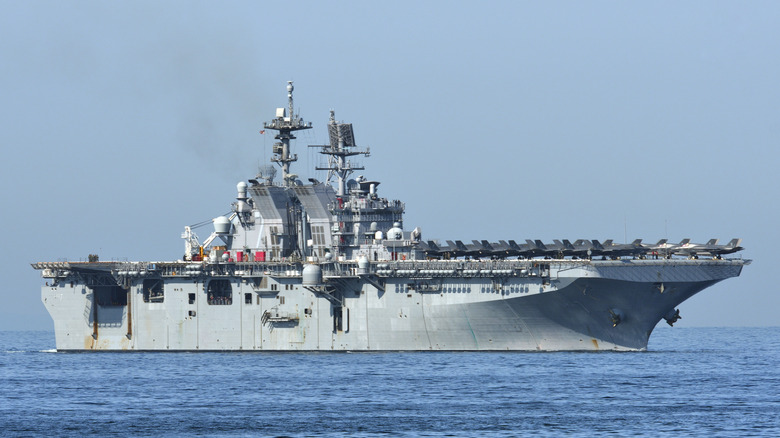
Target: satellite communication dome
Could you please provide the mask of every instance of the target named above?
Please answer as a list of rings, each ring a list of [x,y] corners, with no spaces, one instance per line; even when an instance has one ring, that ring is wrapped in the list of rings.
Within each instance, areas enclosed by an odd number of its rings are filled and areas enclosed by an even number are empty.
[[[313,264],[308,264],[303,268],[302,275],[302,284],[305,286],[316,286],[322,284],[322,272],[321,268],[317,265]]]
[[[231,224],[230,220],[224,216],[220,216],[213,219],[213,223],[216,234],[228,234],[230,230]]]
[[[392,227],[388,232],[387,240],[402,240],[403,236],[403,232],[401,228],[400,227],[401,224],[399,222],[395,222]]]

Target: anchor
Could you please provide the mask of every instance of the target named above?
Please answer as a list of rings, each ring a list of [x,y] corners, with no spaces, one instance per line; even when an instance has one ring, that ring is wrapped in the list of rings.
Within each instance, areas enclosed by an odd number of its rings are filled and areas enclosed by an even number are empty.
[[[623,315],[622,312],[618,309],[609,309],[610,317],[610,318],[614,328],[622,322]]]
[[[672,326],[681,318],[679,309],[671,309],[664,317],[664,318],[669,325]]]

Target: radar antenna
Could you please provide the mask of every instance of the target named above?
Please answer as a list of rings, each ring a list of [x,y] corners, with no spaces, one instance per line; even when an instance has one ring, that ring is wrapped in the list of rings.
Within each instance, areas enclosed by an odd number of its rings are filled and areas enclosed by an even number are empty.
[[[277,172],[273,165],[264,165],[259,167],[257,178],[264,180],[265,185],[273,185],[273,180]]]
[[[341,197],[346,196],[346,183],[348,176],[356,170],[364,170],[363,166],[353,167],[351,162],[346,159],[348,157],[358,155],[370,156],[370,151],[368,147],[364,151],[352,149],[356,147],[354,138],[354,134],[351,123],[340,123],[335,120],[335,112],[331,109],[328,127],[330,145],[311,145],[308,147],[315,147],[323,149],[319,153],[328,156],[328,167],[316,167],[316,170],[328,170],[328,175],[327,180],[329,184],[334,174],[338,179],[338,190],[337,195]]]
[[[270,161],[277,163],[282,169],[283,182],[285,186],[292,186],[297,175],[289,173],[290,163],[297,161],[297,154],[291,154],[290,144],[290,140],[296,138],[293,134],[294,131],[306,129],[310,129],[312,126],[310,122],[305,122],[298,114],[294,114],[293,97],[293,81],[288,81],[287,89],[288,93],[288,109],[280,108],[276,108],[276,118],[269,122],[263,124],[264,129],[269,129],[279,131],[275,137],[278,141],[273,144],[273,156]]]

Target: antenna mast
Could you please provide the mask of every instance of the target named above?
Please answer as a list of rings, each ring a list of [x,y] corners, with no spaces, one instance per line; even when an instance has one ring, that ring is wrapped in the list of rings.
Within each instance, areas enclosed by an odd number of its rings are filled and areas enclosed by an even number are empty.
[[[340,123],[335,120],[335,112],[331,109],[328,127],[330,145],[312,145],[309,147],[317,147],[322,149],[320,153],[328,156],[328,167],[316,167],[316,170],[329,170],[327,180],[329,183],[333,175],[336,175],[338,179],[338,190],[337,195],[343,198],[346,194],[346,180],[350,174],[357,170],[363,170],[363,167],[352,167],[352,165],[346,158],[350,156],[361,155],[370,156],[370,151],[368,147],[363,151],[353,149],[355,145],[354,135],[351,123]]]
[[[273,156],[270,161],[278,163],[282,169],[283,174],[282,176],[285,186],[292,186],[298,175],[289,173],[290,163],[297,161],[297,154],[291,154],[290,144],[290,140],[296,138],[293,134],[294,131],[306,129],[310,129],[312,126],[310,122],[305,122],[298,114],[294,114],[293,97],[293,81],[288,81],[287,89],[288,93],[288,109],[282,108],[277,108],[276,113],[276,118],[269,122],[263,124],[264,129],[269,129],[279,131],[275,137],[278,141],[273,144]]]

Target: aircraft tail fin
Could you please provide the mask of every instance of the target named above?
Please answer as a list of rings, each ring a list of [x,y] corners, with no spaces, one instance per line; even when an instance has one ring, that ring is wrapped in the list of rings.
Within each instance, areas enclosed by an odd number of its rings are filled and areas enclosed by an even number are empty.
[[[737,247],[741,245],[742,239],[740,238],[735,238],[728,242],[728,243],[726,246],[726,247],[733,248]]]

